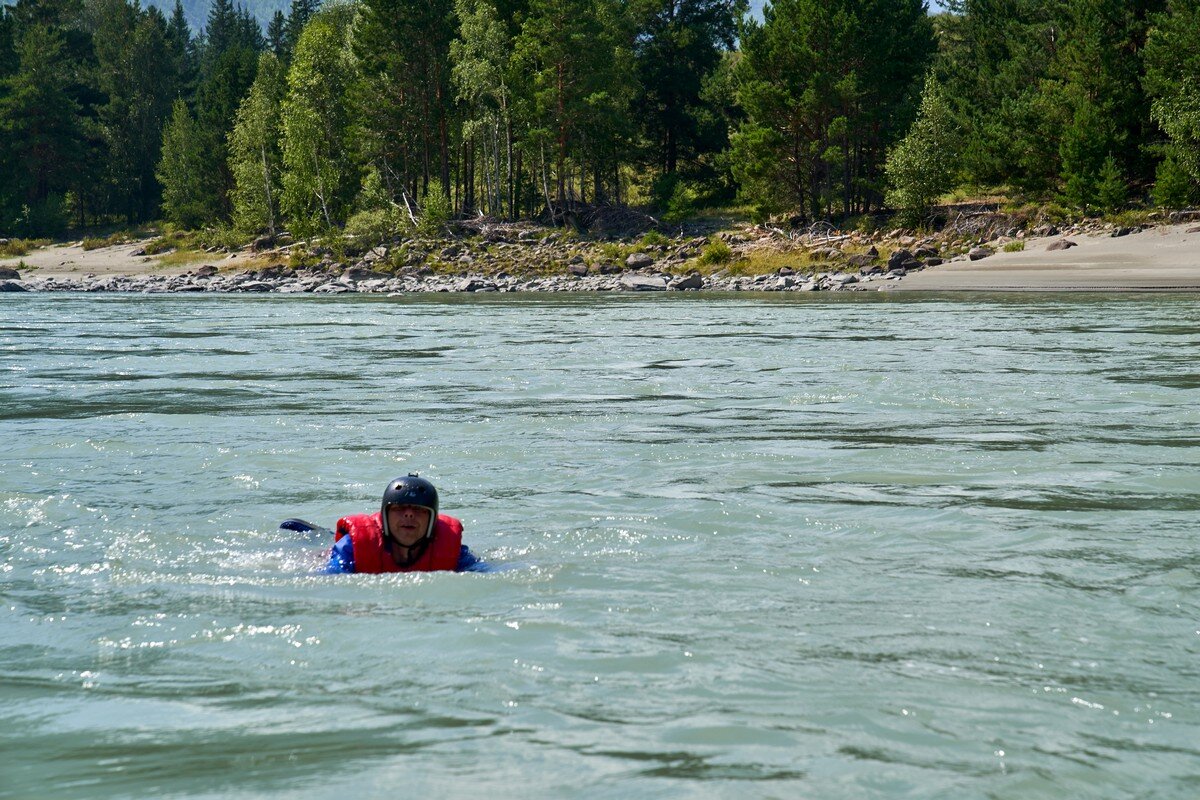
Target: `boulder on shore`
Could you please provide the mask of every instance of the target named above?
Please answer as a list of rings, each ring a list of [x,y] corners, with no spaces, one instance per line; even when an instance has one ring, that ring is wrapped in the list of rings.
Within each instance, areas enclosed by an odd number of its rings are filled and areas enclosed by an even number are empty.
[[[644,253],[632,253],[626,259],[625,264],[628,269],[640,269],[652,266],[654,263],[654,258],[648,254]]]
[[[665,291],[667,288],[667,282],[663,277],[659,276],[625,275],[621,279],[621,287],[627,289],[637,291]]]

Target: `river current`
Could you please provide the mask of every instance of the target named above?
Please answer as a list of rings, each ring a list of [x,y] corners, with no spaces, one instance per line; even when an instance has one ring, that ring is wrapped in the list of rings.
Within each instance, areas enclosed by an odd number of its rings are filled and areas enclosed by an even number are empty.
[[[1196,296],[755,296],[223,297],[8,294],[0,316],[0,798],[105,797],[872,798],[1193,798],[1200,795],[1200,311]],[[374,510],[386,481],[413,470],[433,480],[475,554],[502,569],[489,574],[319,575],[328,541],[276,528],[293,515],[331,526],[339,515]]]

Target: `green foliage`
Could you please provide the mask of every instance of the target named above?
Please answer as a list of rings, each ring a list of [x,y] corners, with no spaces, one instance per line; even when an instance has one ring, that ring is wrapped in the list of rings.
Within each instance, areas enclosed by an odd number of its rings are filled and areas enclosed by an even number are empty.
[[[108,100],[96,110],[107,153],[103,173],[114,210],[121,210],[129,223],[151,218],[156,215],[160,191],[155,175],[162,144],[162,129],[171,113],[172,99],[178,95],[180,66],[173,53],[166,23],[160,14],[143,12],[121,0],[97,0],[99,23],[93,39],[97,63],[98,87]]]
[[[1145,47],[1145,88],[1152,101],[1151,117],[1162,127],[1168,138],[1165,166],[1157,180],[1166,179],[1161,195],[1175,203],[1193,194],[1200,183],[1200,35],[1200,0],[1170,0],[1167,11],[1156,16]],[[1184,174],[1189,178],[1193,188],[1191,193],[1185,186]]]
[[[721,239],[712,238],[701,254],[698,259],[698,263],[704,266],[714,266],[729,263],[733,258],[733,252],[729,245]]]
[[[163,188],[162,207],[167,220],[185,227],[199,227],[217,216],[219,199],[215,196],[204,151],[205,146],[197,126],[184,101],[176,99],[171,118],[163,132],[162,156],[156,174]]]
[[[88,251],[121,244],[129,241],[129,235],[124,232],[116,232],[105,237],[88,237],[83,239],[81,245],[83,250]]]
[[[506,203],[512,213],[509,185],[512,181],[511,135],[513,94],[509,86],[509,66],[512,55],[512,42],[496,8],[487,0],[456,0],[455,6],[460,22],[458,38],[451,42],[452,78],[458,98],[465,106],[466,117],[463,124],[463,138],[478,147],[484,190],[481,206],[488,213],[504,216]],[[472,186],[463,205],[471,208],[477,205]]]
[[[252,239],[252,234],[237,229],[229,225],[222,224],[206,227],[194,233],[194,238],[196,245],[202,248],[216,247],[229,251],[235,251],[249,244]]]
[[[663,246],[670,244],[670,239],[657,230],[649,230],[641,237],[638,244],[641,248],[645,248]]]
[[[531,142],[547,166],[553,158],[554,193],[551,199],[561,205],[567,200],[568,161],[592,164],[594,186],[603,194],[602,175],[611,172],[629,132],[630,120],[626,110],[630,101],[632,63],[622,17],[604,0],[529,0],[529,12],[514,43],[514,63],[525,75]],[[549,196],[549,185],[542,189]]]
[[[235,183],[232,195],[234,226],[245,232],[276,231],[281,187],[282,158],[278,144],[282,133],[281,107],[287,82],[283,65],[272,52],[260,54],[256,79],[239,107],[229,143],[230,163]]]
[[[955,121],[939,84],[931,76],[926,82],[917,119],[909,133],[889,154],[885,167],[891,189],[886,196],[888,204],[901,209],[903,224],[914,225],[922,219],[936,200],[951,188],[961,143]]]
[[[356,199],[355,205],[358,210],[391,210],[395,205],[378,169],[371,167],[367,171],[363,179],[362,186]]]
[[[738,5],[724,0],[639,0],[631,5],[640,35],[634,41],[634,60],[638,89],[633,100],[634,112],[653,164],[662,176],[674,176],[681,168],[693,178],[713,169],[704,160],[726,148],[728,133],[728,117],[714,110],[705,94],[707,79],[721,68],[722,50],[733,48],[736,36],[736,21],[742,10]],[[677,185],[655,197],[661,207],[666,206],[675,194]]]
[[[1024,240],[1016,240],[1006,243],[1002,248],[1004,252],[1021,252],[1025,250],[1026,244]]]
[[[346,218],[359,183],[352,157],[351,142],[351,113],[347,95],[357,76],[348,43],[352,9],[346,6],[332,6],[313,17],[301,36],[296,48],[288,75],[288,94],[282,105],[284,171],[281,204],[295,232],[304,235],[333,228]]]
[[[346,236],[351,238],[358,246],[367,247],[392,240],[401,228],[397,215],[392,211],[384,209],[372,209],[355,212],[347,221],[344,230]]]
[[[32,24],[15,41],[15,71],[0,81],[0,207],[6,218],[0,218],[0,230],[25,237],[58,233],[65,227],[64,196],[78,176],[85,155],[80,107],[71,90],[75,68],[70,49],[62,32],[50,25]]]
[[[450,44],[454,36],[454,0],[433,0],[417,3],[406,0],[362,0],[354,27],[353,48],[358,74],[353,92],[356,145],[362,163],[372,163],[386,175],[395,195],[412,199],[423,181],[435,176],[446,186],[452,185],[451,156],[454,150],[455,124],[452,114],[454,95],[451,85]]]
[[[850,0],[781,0],[765,7],[763,24],[748,23],[742,34],[742,57],[737,66],[738,97],[747,117],[732,140],[730,156],[733,173],[741,185],[741,196],[756,206],[756,217],[797,207],[805,218],[828,216],[837,211],[847,217],[870,209],[883,200],[871,177],[878,174],[885,152],[910,116],[926,60],[934,47],[929,19],[921,3],[861,3]]]
[[[1096,203],[1103,212],[1111,214],[1126,204],[1128,197],[1128,188],[1115,158],[1110,154],[1104,161],[1096,183]]]
[[[13,238],[0,245],[0,257],[6,258],[19,257],[27,254],[32,250],[52,244],[50,239],[27,239]]]
[[[677,171],[661,175],[654,183],[652,187],[652,195],[655,199],[655,203],[661,210],[662,218],[669,222],[680,222],[693,216],[695,212],[697,197],[695,192]]]
[[[1059,149],[1062,166],[1063,200],[1073,207],[1083,211],[1100,206],[1099,189],[1102,169],[1111,155],[1106,149],[1114,137],[1100,117],[1099,108],[1087,101],[1081,102],[1072,121],[1063,132]]]
[[[444,187],[439,181],[433,180],[428,185],[421,202],[420,213],[418,217],[418,230],[424,235],[435,236],[444,232],[445,226],[452,215],[452,208]]]
[[[1152,192],[1152,200],[1155,206],[1178,209],[1200,204],[1200,181],[1195,180],[1188,170],[1184,167],[1173,148],[1158,166],[1155,183]]]
[[[958,7],[965,13],[941,17],[943,53],[935,65],[954,113],[967,133],[962,162],[969,182],[978,185],[1005,185],[1042,197],[1057,191],[1078,208],[1095,203],[1095,178],[1108,154],[1117,154],[1120,170],[1135,180],[1148,177],[1148,163],[1137,145],[1150,137],[1139,79],[1139,44],[1145,34],[1148,10],[1162,1],[1130,3],[1119,0],[1071,0],[1067,3],[1038,0],[1007,0],[1001,3],[970,2]]]

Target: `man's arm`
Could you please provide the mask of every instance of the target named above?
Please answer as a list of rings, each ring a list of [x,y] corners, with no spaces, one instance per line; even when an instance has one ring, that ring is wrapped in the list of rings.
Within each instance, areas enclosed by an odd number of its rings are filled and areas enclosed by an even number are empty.
[[[331,547],[329,562],[323,572],[327,574],[355,573],[355,568],[351,536],[344,536]]]
[[[467,545],[462,545],[455,572],[486,572],[490,571],[489,565],[476,557],[469,549]]]

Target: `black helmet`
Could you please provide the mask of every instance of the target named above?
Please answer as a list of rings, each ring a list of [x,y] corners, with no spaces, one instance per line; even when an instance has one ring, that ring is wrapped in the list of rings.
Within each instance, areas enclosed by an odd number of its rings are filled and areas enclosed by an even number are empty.
[[[409,475],[395,479],[389,483],[383,495],[381,509],[381,520],[385,542],[390,539],[387,508],[392,505],[411,505],[427,508],[431,511],[428,529],[424,538],[429,540],[433,534],[438,514],[438,494],[436,489],[428,480],[421,478],[414,472]]]

